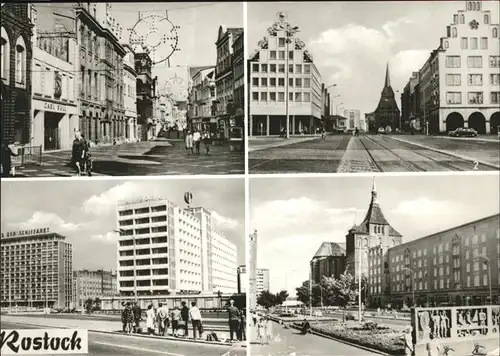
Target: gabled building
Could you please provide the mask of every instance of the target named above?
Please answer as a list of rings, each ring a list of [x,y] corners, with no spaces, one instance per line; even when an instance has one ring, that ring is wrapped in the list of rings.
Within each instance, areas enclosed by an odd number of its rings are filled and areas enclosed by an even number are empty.
[[[133,142],[137,141],[137,100],[136,91],[137,73],[135,69],[135,54],[132,48],[127,43],[124,47],[126,51],[123,61],[123,65],[124,69],[123,73],[124,97],[125,123],[125,134],[124,132],[125,139],[129,142]]]
[[[395,99],[395,94],[390,81],[389,65],[387,63],[386,72],[384,86],[382,90],[380,99],[376,109],[372,114],[374,115],[374,120],[372,124],[369,128],[369,132],[375,132],[381,127],[386,128],[387,126],[391,127],[392,131],[395,131],[396,129],[400,129],[400,112],[397,103]]]
[[[332,242],[323,242],[318,250],[310,261],[311,275],[311,279],[314,284],[318,284],[321,283],[322,277],[330,277],[339,278],[341,274],[345,272],[345,262],[346,254],[345,245]]]
[[[155,124],[153,120],[153,104],[155,89],[155,82],[152,76],[152,61],[149,55],[144,52],[136,52],[134,58],[135,66],[135,70],[137,74],[136,90],[137,120],[137,138],[142,141],[146,141],[154,137],[155,131]]]
[[[233,68],[233,79],[234,85],[233,104],[234,116],[230,120],[230,125],[229,138],[232,143],[230,147],[237,150],[244,150],[244,142],[243,138],[245,137],[244,128],[245,89],[245,79],[244,70],[245,66],[244,49],[244,35],[242,32],[236,39],[233,44],[233,58],[232,62]]]
[[[214,114],[213,106],[215,99],[215,81],[214,76],[215,72],[214,67],[207,66],[197,70],[191,78],[191,86],[188,98],[188,129],[192,130],[196,128],[200,131],[205,130],[215,133],[218,127],[217,122],[217,118]]]

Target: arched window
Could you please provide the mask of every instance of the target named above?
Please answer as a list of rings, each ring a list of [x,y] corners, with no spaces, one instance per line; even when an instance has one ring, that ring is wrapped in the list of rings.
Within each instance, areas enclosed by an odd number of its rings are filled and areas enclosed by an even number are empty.
[[[472,9],[473,11],[477,10],[477,7],[476,2],[473,2],[472,5]]]
[[[484,16],[484,24],[489,24],[489,16],[490,15],[486,14]]]
[[[498,36],[498,30],[497,28],[493,28],[492,33],[493,38],[497,38]]]
[[[1,68],[1,79],[6,82],[8,83],[10,78],[9,77],[10,69],[9,71],[10,63],[10,43],[8,35],[4,27],[1,27],[1,60],[0,64]]]
[[[481,9],[481,3],[480,2],[476,2],[476,10],[480,11]]]
[[[457,37],[457,29],[458,28],[454,27],[452,29],[452,37]]]
[[[450,42],[446,41],[444,43],[444,47],[446,50],[449,46],[449,43]]]
[[[460,16],[460,24],[464,24],[465,22],[465,17],[462,13]]]
[[[467,7],[468,10],[472,10],[472,2],[468,2]]]
[[[24,39],[20,35],[16,42],[15,61],[16,85],[25,86],[26,72],[26,47]]]

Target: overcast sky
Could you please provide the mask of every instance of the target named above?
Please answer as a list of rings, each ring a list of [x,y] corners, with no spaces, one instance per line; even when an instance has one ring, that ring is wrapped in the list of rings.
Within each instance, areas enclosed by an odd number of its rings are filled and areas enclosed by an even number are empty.
[[[324,241],[333,242],[344,242],[348,230],[355,222],[359,224],[364,219],[371,197],[372,177],[345,177],[317,178],[250,178],[250,206],[251,222],[250,229],[258,229],[258,267],[270,269],[271,291],[277,291],[288,288],[290,295],[295,296],[295,288],[309,278],[309,262]],[[375,180],[379,203],[385,216],[390,224],[402,234],[405,242],[491,215],[499,213],[499,174],[459,175],[427,175],[379,176]]]
[[[454,12],[465,8],[465,1],[388,2],[343,2],[330,3],[324,2],[258,3],[248,2],[248,38],[249,54],[258,48],[257,42],[267,34],[266,30],[276,19],[277,12],[282,11],[287,12],[289,23],[300,28],[299,37],[306,42],[306,47],[312,55],[326,85],[338,84],[333,94],[342,96],[336,100],[336,106],[343,101],[345,109],[359,109],[362,115],[376,109],[384,83],[386,63],[389,62],[393,90],[402,90],[414,70],[418,71],[425,62],[431,51],[439,46],[441,37],[446,36],[446,26],[452,22]],[[483,8],[492,10],[493,19],[490,23],[498,23],[499,6],[497,1],[483,1]],[[396,93],[396,99],[400,108],[400,93]]]
[[[132,180],[101,180],[75,181],[71,180],[49,181],[10,181],[1,183],[1,226],[2,232],[41,227],[50,227],[51,231],[64,235],[73,245],[73,269],[89,268],[116,269],[116,234],[112,232],[116,227],[116,205],[118,201],[144,196],[162,196],[182,207],[186,206],[183,198],[185,191],[191,191],[194,196],[192,206],[202,206],[212,211],[216,229],[221,232],[238,247],[238,264],[245,264],[244,221],[245,217],[244,194],[244,178],[219,179],[184,179]]]

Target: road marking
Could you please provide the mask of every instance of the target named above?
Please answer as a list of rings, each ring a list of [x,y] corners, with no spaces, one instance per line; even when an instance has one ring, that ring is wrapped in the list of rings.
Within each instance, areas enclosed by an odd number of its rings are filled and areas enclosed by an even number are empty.
[[[103,342],[95,341],[92,343],[108,346],[123,348],[144,352],[148,352],[155,353],[172,356],[186,356],[182,354],[181,354],[165,352],[166,351],[161,351],[137,347],[129,346],[118,344],[109,343]]]

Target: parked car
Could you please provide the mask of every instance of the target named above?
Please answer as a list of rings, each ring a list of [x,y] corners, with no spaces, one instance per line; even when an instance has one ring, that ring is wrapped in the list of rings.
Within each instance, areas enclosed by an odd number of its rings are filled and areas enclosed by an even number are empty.
[[[458,128],[454,130],[449,132],[448,135],[452,137],[476,137],[478,132],[471,128]]]
[[[382,127],[381,126],[378,130],[378,133],[381,134],[385,134],[385,129]]]

